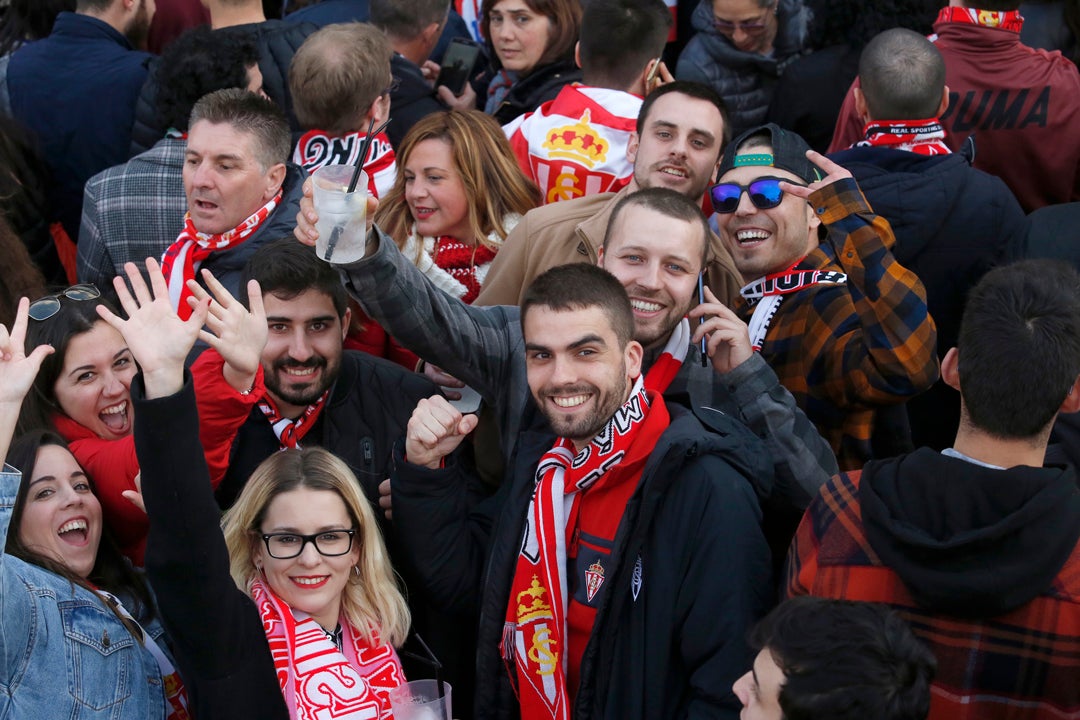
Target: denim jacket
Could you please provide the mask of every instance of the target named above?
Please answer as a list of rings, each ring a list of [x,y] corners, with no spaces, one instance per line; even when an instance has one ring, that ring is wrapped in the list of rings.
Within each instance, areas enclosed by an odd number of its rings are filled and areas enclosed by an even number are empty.
[[[161,673],[155,658],[137,641],[104,603],[90,591],[42,568],[3,553],[0,566],[0,718],[66,719],[153,720],[166,718],[167,706]],[[6,541],[21,474],[6,464],[0,472],[0,540]],[[157,640],[164,632],[156,620],[142,624],[145,631]]]

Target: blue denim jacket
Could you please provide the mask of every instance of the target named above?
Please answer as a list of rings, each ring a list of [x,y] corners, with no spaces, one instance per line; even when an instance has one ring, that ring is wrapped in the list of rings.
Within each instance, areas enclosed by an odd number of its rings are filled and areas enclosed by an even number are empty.
[[[0,718],[76,720],[153,720],[166,718],[167,708],[161,673],[154,657],[136,640],[99,598],[84,588],[42,568],[3,553],[0,566]],[[0,472],[0,541],[6,541],[21,474],[6,464]],[[144,630],[157,640],[164,633],[156,620],[143,624]]]

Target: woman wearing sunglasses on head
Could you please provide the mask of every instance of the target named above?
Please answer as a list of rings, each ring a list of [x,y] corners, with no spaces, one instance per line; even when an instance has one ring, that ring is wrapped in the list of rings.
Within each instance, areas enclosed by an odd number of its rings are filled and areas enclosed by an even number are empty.
[[[95,483],[106,519],[123,553],[141,566],[147,525],[145,514],[121,495],[134,489],[139,470],[132,435],[133,419],[129,388],[138,367],[124,339],[98,316],[98,308],[117,309],[92,285],[77,285],[30,303],[27,346],[51,345],[55,351],[44,362],[19,418],[19,432],[42,428],[57,431],[69,444],[72,452]],[[262,393],[262,376],[259,360],[267,331],[259,293],[254,292],[251,313],[207,273],[203,276],[217,299],[211,303],[204,340],[220,351],[220,357],[197,361],[192,369],[199,391],[203,443],[213,483],[220,482],[227,466],[233,435]],[[145,332],[161,354],[178,354],[182,360],[191,347],[186,337],[176,332],[177,317],[168,307],[154,306],[158,323],[148,323]],[[157,262],[147,259],[147,270],[152,277],[162,277]],[[191,282],[198,303],[210,297],[195,282]],[[126,268],[130,277],[139,275],[133,263]]]
[[[219,519],[199,441],[199,420],[193,384],[176,356],[161,358],[137,310],[152,298],[142,279],[133,279],[134,296],[119,288],[120,301],[132,319],[125,321],[103,308],[99,313],[122,338],[143,371],[132,385],[136,447],[142,470],[145,504],[151,521],[146,554],[146,570],[159,598],[162,615],[176,637],[176,661],[190,689],[193,715],[201,720],[217,718],[391,718],[388,692],[404,680],[394,646],[404,641],[409,625],[409,612],[399,591],[372,511],[348,466],[324,449],[284,450],[260,464],[225,517]],[[153,295],[167,294],[163,282],[157,282]],[[184,328],[202,321],[194,315]]]
[[[184,686],[176,672],[153,599],[146,583],[121,554],[103,524],[101,507],[89,479],[60,437],[44,430],[27,433],[8,448],[22,402],[42,362],[53,349],[41,344],[27,357],[24,351],[28,303],[24,298],[10,332],[0,324],[0,459],[7,459],[0,472],[0,529],[6,545],[0,564],[0,716],[16,718],[125,718],[183,720],[190,718]]]

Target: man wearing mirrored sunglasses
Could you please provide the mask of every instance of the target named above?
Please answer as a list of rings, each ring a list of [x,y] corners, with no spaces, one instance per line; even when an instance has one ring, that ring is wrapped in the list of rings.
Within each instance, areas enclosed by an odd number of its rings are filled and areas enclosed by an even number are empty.
[[[841,468],[859,468],[872,457],[894,455],[910,443],[905,425],[884,427],[897,413],[881,411],[927,389],[938,378],[935,326],[927,310],[925,289],[915,274],[900,265],[889,250],[895,241],[887,220],[875,215],[848,171],[811,150],[802,137],[771,124],[748,130],[727,147],[721,163],[719,182],[709,190],[721,235],[743,277],[742,302],[736,312],[749,324],[751,341],[835,451]]]
[[[807,43],[808,13],[801,0],[701,0],[691,17],[695,34],[679,57],[676,73],[678,79],[699,82],[712,87],[729,107],[734,134],[763,122],[770,103],[776,80],[789,62],[799,57]]]

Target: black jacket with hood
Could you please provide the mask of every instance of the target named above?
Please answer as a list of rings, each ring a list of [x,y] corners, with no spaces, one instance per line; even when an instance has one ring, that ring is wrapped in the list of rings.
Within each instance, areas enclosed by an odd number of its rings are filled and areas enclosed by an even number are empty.
[[[750,668],[753,656],[746,644],[746,632],[772,604],[770,555],[760,528],[760,513],[751,480],[772,472],[760,441],[735,420],[719,415],[708,432],[690,412],[670,405],[671,423],[654,448],[618,528],[611,555],[614,559],[580,668],[580,684],[572,714],[576,720],[659,720],[667,718],[738,718],[740,705],[730,690],[733,682]],[[404,463],[398,448],[392,485],[395,529],[408,558],[423,579],[426,591],[464,615],[479,615],[475,719],[487,720],[519,717],[517,698],[499,649],[515,566],[538,461],[556,440],[542,419],[521,435],[500,493],[481,505],[470,505],[465,474],[457,464],[433,471]]]

